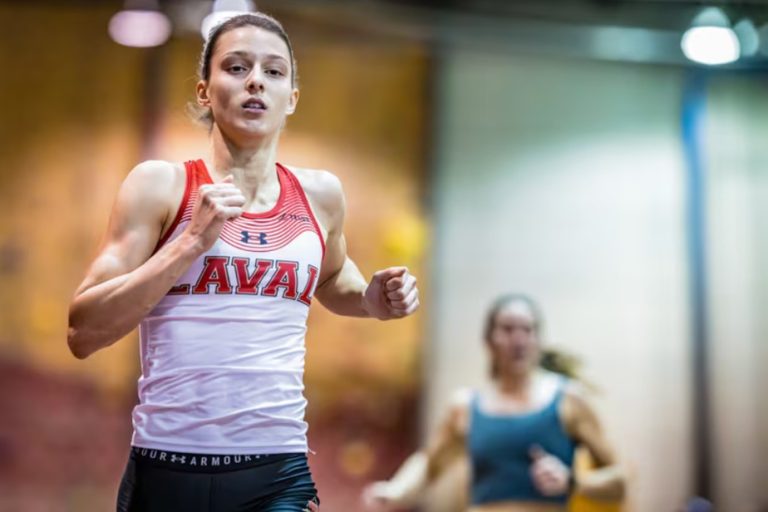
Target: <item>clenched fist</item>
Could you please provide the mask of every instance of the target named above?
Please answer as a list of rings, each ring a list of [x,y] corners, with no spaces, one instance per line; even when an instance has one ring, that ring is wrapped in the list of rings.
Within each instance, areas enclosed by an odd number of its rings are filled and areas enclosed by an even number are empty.
[[[245,198],[241,191],[234,185],[232,175],[229,175],[219,183],[202,185],[198,191],[198,196],[186,234],[195,239],[202,253],[213,246],[227,220],[240,217],[243,212],[242,208],[245,203]]]
[[[536,445],[530,448],[529,454],[532,460],[530,471],[533,482],[538,491],[545,496],[561,496],[567,494],[570,489],[571,470],[557,457],[547,452],[541,446]]]
[[[407,267],[391,267],[380,271],[374,274],[364,293],[364,308],[371,316],[383,320],[405,317],[413,313],[419,307],[418,290],[415,277],[409,273]]]

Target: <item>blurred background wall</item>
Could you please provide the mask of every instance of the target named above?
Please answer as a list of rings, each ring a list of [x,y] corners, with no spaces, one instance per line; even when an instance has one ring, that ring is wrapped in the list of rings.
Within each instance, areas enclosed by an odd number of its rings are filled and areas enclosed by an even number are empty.
[[[709,85],[704,155],[708,164],[709,186],[707,196],[707,211],[711,220],[707,247],[711,256],[708,268],[711,278],[711,303],[709,319],[712,330],[712,362],[709,372],[713,388],[713,437],[717,494],[721,502],[737,510],[764,510],[768,501],[768,404],[763,395],[768,386],[764,366],[768,359],[768,325],[765,312],[768,296],[768,280],[766,275],[768,203],[768,154],[766,150],[767,81],[765,75],[713,76]]]
[[[279,150],[282,162],[334,171],[343,181],[348,201],[347,237],[351,253],[366,274],[390,264],[408,264],[421,281],[423,310],[407,322],[379,323],[334,317],[315,304],[310,313],[306,378],[313,466],[326,511],[359,511],[358,492],[365,482],[387,476],[431,432],[456,388],[487,385],[487,362],[481,340],[483,314],[497,293],[523,290],[544,307],[546,342],[580,357],[608,435],[628,469],[630,494],[623,509],[637,512],[677,510],[693,494],[704,493],[727,512],[768,511],[768,378],[762,370],[768,360],[768,273],[762,264],[768,255],[766,76],[761,54],[723,68],[702,68],[684,60],[678,43],[700,6],[686,1],[439,2],[283,0],[257,3],[284,23],[296,48],[302,93],[297,114],[290,119]],[[127,451],[138,367],[135,335],[81,362],[69,355],[65,340],[67,303],[98,247],[118,185],[133,165],[145,158],[180,160],[204,156],[208,144],[205,130],[193,124],[184,110],[196,83],[200,20],[211,8],[211,2],[162,1],[175,26],[172,38],[159,49],[126,48],[111,41],[105,28],[122,1],[0,2],[0,155],[0,197],[5,205],[0,230],[0,511],[94,511],[111,509]],[[462,498],[450,483],[423,504],[426,510],[460,510]],[[763,1],[730,6],[731,19],[747,13],[759,24],[768,21]],[[687,132],[682,113],[692,101],[696,110],[694,133]],[[697,373],[695,361],[704,346],[706,371]]]

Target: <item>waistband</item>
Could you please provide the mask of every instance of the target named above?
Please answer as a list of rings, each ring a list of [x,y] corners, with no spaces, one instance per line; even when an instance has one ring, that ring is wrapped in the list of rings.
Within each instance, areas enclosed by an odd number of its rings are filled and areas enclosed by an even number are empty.
[[[307,455],[302,453],[254,454],[201,454],[144,448],[132,446],[129,457],[139,463],[146,463],[156,467],[161,467],[169,469],[197,472],[207,472],[230,471],[257,467],[294,459],[306,461]]]

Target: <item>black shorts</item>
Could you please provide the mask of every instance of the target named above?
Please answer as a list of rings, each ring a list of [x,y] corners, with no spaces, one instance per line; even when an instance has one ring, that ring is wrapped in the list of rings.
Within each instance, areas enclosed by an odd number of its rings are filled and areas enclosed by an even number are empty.
[[[310,501],[320,504],[305,454],[243,455],[217,455],[170,452],[133,447],[121,482],[117,500],[117,512],[301,512],[307,510]]]

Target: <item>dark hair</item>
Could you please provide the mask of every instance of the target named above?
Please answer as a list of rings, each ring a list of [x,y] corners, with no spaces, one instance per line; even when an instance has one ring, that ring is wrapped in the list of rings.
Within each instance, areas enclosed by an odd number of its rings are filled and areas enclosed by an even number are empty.
[[[291,83],[295,88],[297,81],[297,65],[290,40],[282,25],[275,18],[263,13],[245,13],[230,18],[212,28],[202,51],[199,64],[199,78],[206,81],[210,79],[212,58],[217,42],[223,34],[236,29],[249,26],[260,28],[275,34],[283,40],[288,48],[291,68]],[[198,120],[210,125],[213,120],[210,109],[202,109],[196,105],[192,105],[193,114]]]
[[[492,332],[495,327],[497,315],[503,308],[513,303],[524,303],[532,313],[534,322],[533,328],[537,335],[540,334],[543,324],[543,318],[540,309],[535,301],[527,295],[518,293],[501,295],[494,300],[487,313],[484,331],[484,340],[489,343]]]
[[[533,330],[539,337],[543,328],[543,316],[537,303],[530,297],[524,294],[514,293],[499,296],[491,305],[487,313],[484,329],[484,341],[490,345],[492,332],[495,327],[498,314],[504,307],[514,303],[524,303],[529,309],[533,317]],[[575,356],[551,349],[542,349],[539,365],[547,370],[575,379],[579,378],[579,368],[581,363]],[[498,373],[496,362],[492,360],[491,373],[492,377],[496,377]]]

